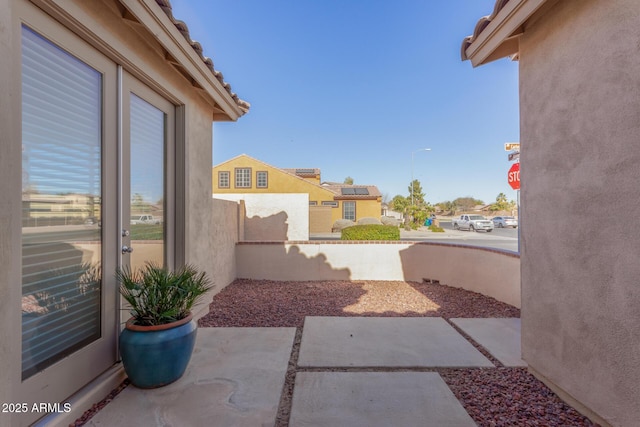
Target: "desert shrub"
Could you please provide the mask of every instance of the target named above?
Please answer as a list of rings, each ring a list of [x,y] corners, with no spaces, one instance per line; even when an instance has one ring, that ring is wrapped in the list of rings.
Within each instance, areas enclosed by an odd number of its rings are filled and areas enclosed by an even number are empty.
[[[433,224],[428,227],[432,232],[444,232],[444,229],[441,227],[437,226],[434,224]]]
[[[400,231],[398,227],[390,225],[372,224],[366,225],[356,225],[342,229],[341,240],[400,240]]]

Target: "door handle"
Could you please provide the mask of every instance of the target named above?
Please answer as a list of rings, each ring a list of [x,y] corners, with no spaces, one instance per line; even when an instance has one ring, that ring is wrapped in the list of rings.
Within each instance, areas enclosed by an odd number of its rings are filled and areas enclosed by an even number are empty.
[[[126,245],[123,245],[122,248],[122,254],[128,253],[132,253],[133,252],[133,248]]]

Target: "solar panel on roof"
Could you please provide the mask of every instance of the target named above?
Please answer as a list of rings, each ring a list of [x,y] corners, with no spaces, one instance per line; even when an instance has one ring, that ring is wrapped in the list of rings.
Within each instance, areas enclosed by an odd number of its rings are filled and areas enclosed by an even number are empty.
[[[355,188],[355,194],[358,195],[369,195],[369,192],[367,188]]]
[[[315,170],[313,169],[296,169],[295,172],[297,174],[314,174],[315,172]]]
[[[354,195],[356,194],[354,188],[341,188],[341,194],[344,195]]]

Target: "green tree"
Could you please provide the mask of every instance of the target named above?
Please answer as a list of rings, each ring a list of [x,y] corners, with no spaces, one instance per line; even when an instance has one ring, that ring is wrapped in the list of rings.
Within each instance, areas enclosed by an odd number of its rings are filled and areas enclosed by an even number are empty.
[[[450,201],[446,201],[438,203],[439,208],[448,215],[455,215],[456,210],[456,206],[454,202]]]
[[[453,202],[457,209],[466,210],[471,210],[477,205],[482,205],[484,204],[483,200],[475,199],[472,197],[468,196],[466,197],[461,197],[454,200]]]
[[[352,177],[348,176],[344,179],[344,184],[353,185],[354,183],[354,179]]]
[[[510,203],[507,199],[507,197],[504,193],[500,192],[496,198],[496,202],[491,205],[489,209],[493,212],[500,211],[509,211],[511,210]]]
[[[423,203],[425,204],[419,206],[415,205],[409,207],[409,212],[411,219],[411,228],[416,229],[420,226],[423,225],[431,213],[435,211],[434,207],[428,203]]]
[[[414,179],[408,187],[409,194],[408,198],[410,202],[412,201],[414,205],[422,205],[425,203],[423,190],[420,183],[418,179]]]
[[[409,198],[399,195],[395,195],[391,202],[391,206],[394,211],[403,213],[404,225],[405,229],[409,230],[409,224],[410,216],[409,209],[411,202]]]
[[[409,206],[410,202],[406,197],[399,195],[395,195],[391,202],[391,206],[394,211],[399,212],[404,212],[407,207]]]

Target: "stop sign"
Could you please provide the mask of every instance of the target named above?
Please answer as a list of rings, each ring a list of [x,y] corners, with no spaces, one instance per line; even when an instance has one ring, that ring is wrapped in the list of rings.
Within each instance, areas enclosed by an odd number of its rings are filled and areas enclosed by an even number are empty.
[[[520,188],[520,171],[519,162],[515,162],[511,167],[508,172],[508,182],[511,187],[515,190],[519,190]]]

